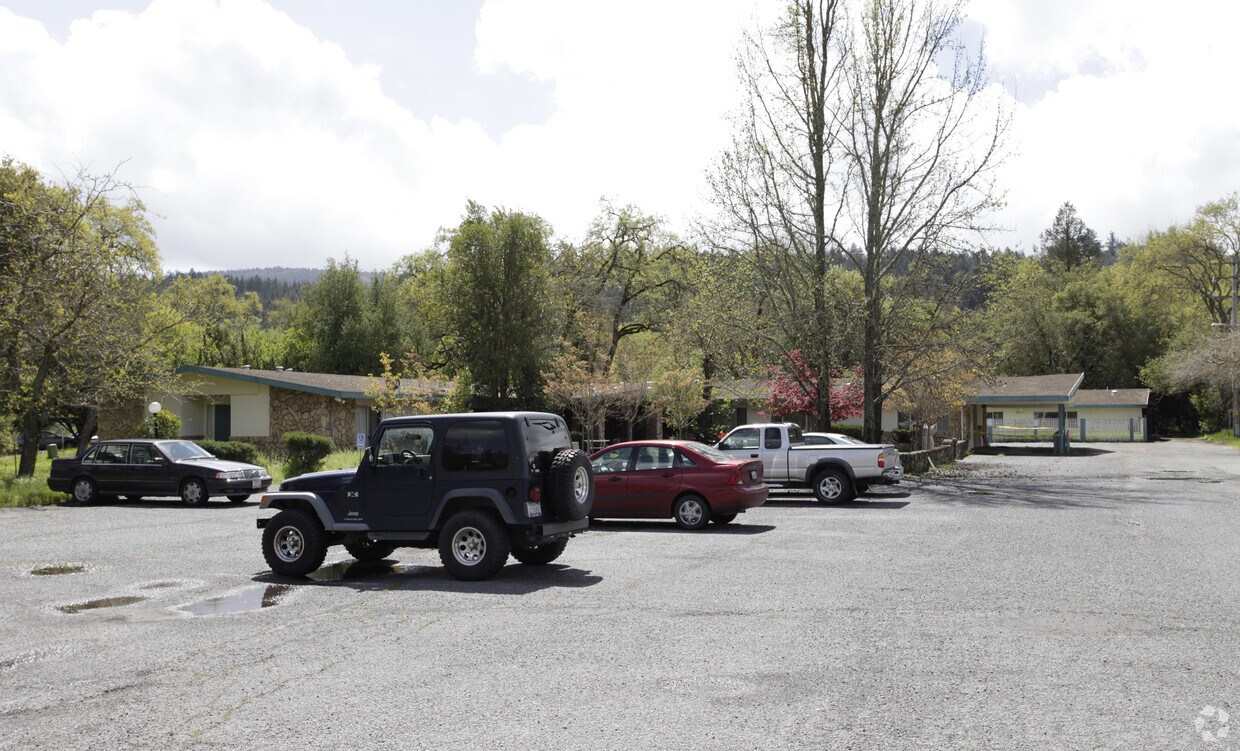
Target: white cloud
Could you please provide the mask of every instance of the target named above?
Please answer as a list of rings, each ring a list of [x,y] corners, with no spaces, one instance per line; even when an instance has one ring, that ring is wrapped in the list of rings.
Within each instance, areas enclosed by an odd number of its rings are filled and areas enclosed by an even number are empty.
[[[37,24],[0,9],[0,149],[53,175],[81,160],[103,170],[127,159],[122,176],[140,186],[153,212],[168,267],[227,268],[268,265],[321,265],[348,252],[368,268],[380,268],[432,242],[437,228],[459,221],[466,198],[541,214],[570,239],[582,233],[604,195],[666,216],[677,224],[702,206],[702,174],[728,139],[727,113],[736,105],[732,53],[759,0],[701,3],[634,0],[608,3],[571,0],[487,0],[476,23],[478,75],[504,72],[544,80],[552,91],[553,111],[544,122],[517,126],[496,139],[475,122],[416,117],[383,93],[377,67],[354,63],[342,49],[259,0],[155,0],[141,13],[101,12],[75,23],[62,44]],[[1240,7],[1190,0],[1175,7],[1117,0],[985,0],[970,7],[971,21],[983,25],[995,74],[1006,87],[1020,90],[1016,132],[1019,151],[1004,170],[1009,206],[998,219],[1017,230],[988,240],[1030,249],[1063,200],[1072,200],[1091,227],[1125,237],[1190,216],[1194,206],[1240,187],[1240,99],[1230,89],[1240,54],[1227,35],[1240,23]]]
[[[985,0],[970,7],[971,17],[986,27],[988,55],[998,78],[1026,102],[1016,110],[1018,152],[1004,173],[1010,207],[1000,218],[1017,231],[990,238],[998,244],[1016,244],[1031,251],[1063,201],[1073,201],[1083,219],[1103,237],[1112,230],[1122,239],[1138,239],[1146,230],[1188,220],[1197,206],[1240,188],[1240,99],[1232,95],[1230,79],[1240,67],[1240,50],[1229,37],[1240,22],[1240,6],[1191,0],[1172,7],[1150,1],[1104,0],[1086,3],[1063,0],[1040,4],[1019,0]]]

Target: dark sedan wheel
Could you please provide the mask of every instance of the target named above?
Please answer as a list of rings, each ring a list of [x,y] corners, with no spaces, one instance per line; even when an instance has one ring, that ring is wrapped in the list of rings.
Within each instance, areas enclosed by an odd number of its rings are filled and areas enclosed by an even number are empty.
[[[81,504],[90,504],[98,501],[98,495],[96,485],[91,479],[83,477],[75,480],[72,486],[72,495],[74,500]]]
[[[206,503],[209,497],[207,489],[204,483],[200,480],[196,478],[189,478],[182,483],[180,495],[181,499],[186,505],[195,506]]]
[[[726,525],[735,520],[738,515],[737,513],[723,514],[716,514],[711,515],[711,521],[720,525]]]
[[[710,520],[711,514],[709,507],[705,499],[697,495],[686,495],[676,502],[673,509],[673,516],[677,524],[682,528],[688,530],[699,530],[706,526]]]
[[[264,557],[273,572],[285,576],[304,576],[318,569],[323,563],[327,550],[326,534],[317,520],[300,511],[286,510],[279,513],[269,521],[264,529],[262,544]]]

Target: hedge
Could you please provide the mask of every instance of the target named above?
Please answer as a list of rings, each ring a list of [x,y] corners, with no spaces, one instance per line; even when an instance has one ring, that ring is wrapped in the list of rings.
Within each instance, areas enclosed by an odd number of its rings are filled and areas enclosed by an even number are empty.
[[[245,442],[237,441],[225,441],[199,440],[195,442],[208,452],[221,459],[259,465],[259,452],[256,446]]]

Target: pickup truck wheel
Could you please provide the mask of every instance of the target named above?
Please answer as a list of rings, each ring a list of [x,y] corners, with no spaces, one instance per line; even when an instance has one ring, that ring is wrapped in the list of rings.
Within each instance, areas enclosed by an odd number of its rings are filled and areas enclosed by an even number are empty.
[[[326,534],[317,520],[298,510],[286,510],[279,513],[269,521],[264,529],[262,544],[264,557],[273,572],[285,576],[304,576],[318,569],[323,563],[327,551]]]
[[[737,513],[723,514],[716,514],[711,515],[711,521],[720,525],[726,525],[735,520],[738,515]]]
[[[592,505],[594,494],[593,472],[589,459],[584,452],[578,449],[566,449],[557,453],[552,460],[548,475],[546,502],[554,517],[563,520],[580,520],[586,518]]]
[[[358,561],[369,562],[378,561],[388,557],[394,552],[396,546],[392,544],[373,541],[368,539],[363,539],[344,544],[345,550]]]
[[[851,482],[845,473],[837,469],[830,468],[824,470],[814,477],[813,489],[816,499],[823,504],[830,504],[849,501],[855,496]]]
[[[568,543],[568,539],[563,539],[531,547],[515,546],[512,551],[512,555],[521,563],[527,565],[545,565],[557,559],[564,551]]]
[[[673,508],[673,518],[680,527],[687,530],[699,530],[706,526],[711,518],[711,512],[705,499],[700,496],[689,494],[678,499]]]
[[[511,547],[507,532],[491,514],[481,510],[465,510],[451,517],[440,532],[439,552],[442,563],[454,577],[467,581],[476,581],[489,578],[497,573],[506,563]]]

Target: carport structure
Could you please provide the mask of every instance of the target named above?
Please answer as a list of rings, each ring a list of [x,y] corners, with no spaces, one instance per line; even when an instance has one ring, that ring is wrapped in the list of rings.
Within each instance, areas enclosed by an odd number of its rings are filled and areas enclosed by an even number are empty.
[[[974,448],[1005,440],[1036,441],[1053,440],[1056,455],[1066,455],[1071,435],[1067,408],[1077,394],[1084,379],[1084,373],[1016,377],[1000,376],[985,379],[974,385],[975,394],[968,399],[966,405],[967,423],[970,427],[969,444]]]

